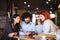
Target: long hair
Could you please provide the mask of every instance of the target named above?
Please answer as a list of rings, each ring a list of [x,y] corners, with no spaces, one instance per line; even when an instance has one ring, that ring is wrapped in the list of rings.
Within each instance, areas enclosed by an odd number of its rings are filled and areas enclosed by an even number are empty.
[[[49,11],[43,10],[39,13],[45,16],[45,20],[48,19],[50,19],[50,14],[47,12]]]
[[[15,15],[11,16],[10,21],[10,23],[14,23],[14,18],[15,18],[20,15],[16,14],[13,14]]]
[[[14,32],[20,31],[21,28],[20,23],[20,22],[15,24],[14,26],[14,18],[15,18],[20,15],[17,14],[14,14],[11,18],[10,23],[12,27],[12,23],[14,28],[13,29]]]

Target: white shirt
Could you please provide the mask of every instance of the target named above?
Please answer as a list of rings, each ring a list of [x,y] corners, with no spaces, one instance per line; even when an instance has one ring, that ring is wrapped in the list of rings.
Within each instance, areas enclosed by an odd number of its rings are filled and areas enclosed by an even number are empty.
[[[48,19],[44,21],[43,24],[43,33],[55,33],[56,31],[55,26],[54,28],[55,24],[50,20]]]
[[[23,20],[20,24],[22,28],[20,32],[19,33],[20,37],[21,35],[25,35],[24,32],[30,31],[34,31],[35,33],[35,25],[31,22],[28,24],[26,24]],[[21,31],[22,31],[22,32],[21,33]]]

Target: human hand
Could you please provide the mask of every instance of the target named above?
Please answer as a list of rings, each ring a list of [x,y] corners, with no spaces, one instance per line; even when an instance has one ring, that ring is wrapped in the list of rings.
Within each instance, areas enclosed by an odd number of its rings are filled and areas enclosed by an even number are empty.
[[[28,31],[24,33],[26,34],[24,35],[28,35],[27,36],[31,34],[32,33]]]
[[[8,36],[10,37],[12,37],[18,34],[15,32],[13,33],[9,33]]]

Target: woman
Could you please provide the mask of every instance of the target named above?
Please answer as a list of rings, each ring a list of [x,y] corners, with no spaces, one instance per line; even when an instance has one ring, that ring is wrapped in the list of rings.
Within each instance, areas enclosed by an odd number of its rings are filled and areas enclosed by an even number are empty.
[[[42,25],[40,21],[40,12],[37,12],[36,15],[36,32],[39,33],[37,34],[42,33]]]
[[[18,35],[20,28],[21,28],[19,24],[20,22],[20,18],[18,14],[14,14],[11,18],[10,24],[9,22],[4,29],[2,38],[0,39],[3,40],[16,40],[12,37],[15,35]]]
[[[50,16],[48,12],[46,10],[42,10],[40,13],[40,18],[41,22],[43,25],[43,33],[55,33],[56,32],[56,28],[57,29],[59,28],[50,20]]]

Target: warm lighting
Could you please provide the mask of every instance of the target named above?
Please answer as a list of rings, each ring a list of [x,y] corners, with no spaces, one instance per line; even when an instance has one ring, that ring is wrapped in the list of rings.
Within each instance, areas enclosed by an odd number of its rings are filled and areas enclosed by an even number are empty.
[[[60,4],[59,3],[58,8],[60,8]]]
[[[54,9],[52,7],[49,9]]]
[[[56,15],[51,13],[50,16],[50,18],[55,18],[56,16]]]
[[[27,2],[24,2],[24,4],[27,4]]]
[[[50,1],[52,0],[47,0]]]
[[[27,6],[30,7],[30,5]]]
[[[50,12],[51,15],[52,13],[52,11],[48,11]]]
[[[38,10],[40,8],[35,8]]]
[[[46,4],[50,3],[48,2],[47,0]]]

